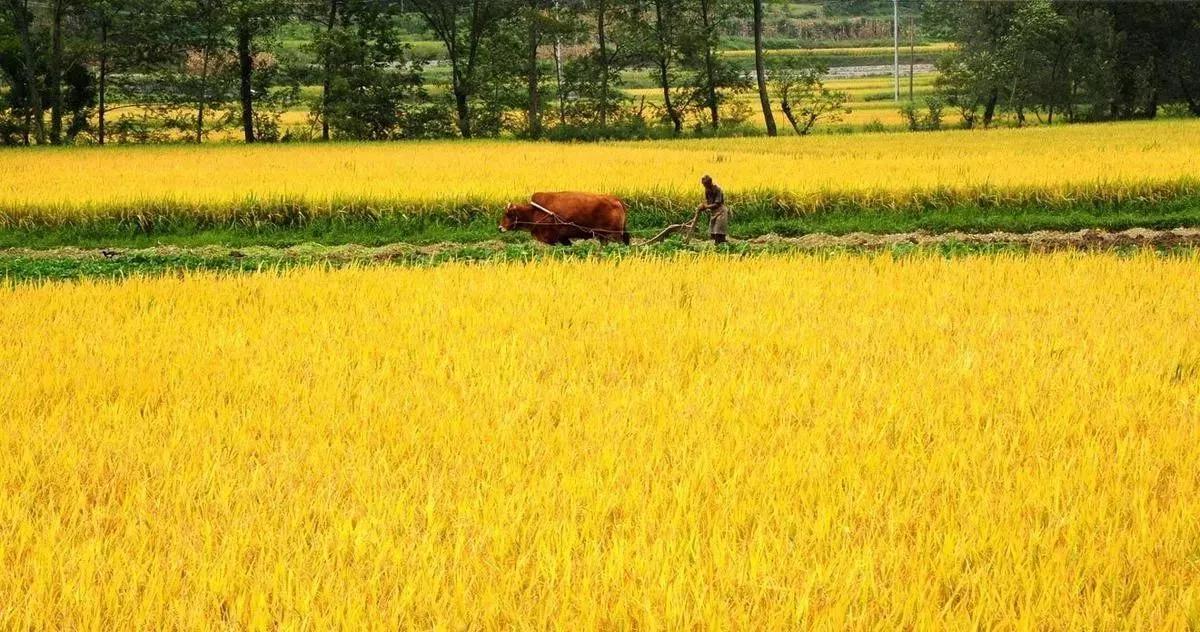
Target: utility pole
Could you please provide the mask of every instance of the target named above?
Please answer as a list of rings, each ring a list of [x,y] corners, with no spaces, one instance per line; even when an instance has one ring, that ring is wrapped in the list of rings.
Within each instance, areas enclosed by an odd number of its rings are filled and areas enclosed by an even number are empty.
[[[899,0],[893,0],[893,19],[894,51],[894,98],[897,103],[900,99],[900,86],[899,63],[899,31],[898,24],[899,14],[898,10]]]

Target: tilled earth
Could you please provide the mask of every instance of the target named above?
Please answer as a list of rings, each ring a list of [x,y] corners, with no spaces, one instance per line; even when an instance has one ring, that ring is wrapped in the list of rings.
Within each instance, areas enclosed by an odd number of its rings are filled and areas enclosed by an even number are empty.
[[[1200,246],[1200,228],[1179,228],[1164,230],[1135,228],[1121,231],[1088,229],[1070,232],[1058,231],[969,233],[959,232],[934,233],[918,232],[887,234],[857,233],[838,235],[816,233],[794,238],[768,234],[744,240],[730,239],[731,243],[754,249],[815,251],[840,248],[863,249],[887,249],[899,246],[978,245],[1014,245],[1038,252],[1060,250],[1085,250],[1136,247],[1172,248]],[[328,261],[387,261],[447,255],[468,248],[477,253],[502,252],[514,244],[498,241],[467,243],[450,242],[424,245],[397,243],[378,246],[366,246],[354,244],[329,246],[309,243],[286,247],[258,246],[237,247],[213,246],[188,247],[167,245],[144,248],[87,248],[65,247],[46,249],[16,248],[0,249],[0,257],[29,259],[118,260],[134,257],[170,258],[185,257],[208,259],[235,258]],[[712,247],[705,240],[697,239],[691,243],[703,249]]]

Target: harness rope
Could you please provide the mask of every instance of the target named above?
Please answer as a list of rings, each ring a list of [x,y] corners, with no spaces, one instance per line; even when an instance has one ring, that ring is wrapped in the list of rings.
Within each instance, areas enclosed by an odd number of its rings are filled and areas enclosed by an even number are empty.
[[[556,220],[557,225],[562,225],[571,226],[583,231],[588,232],[594,238],[600,233],[621,235],[628,231],[621,231],[588,227],[568,220],[562,217],[556,213],[530,199],[530,205],[540,210]],[[518,221],[514,224],[537,225],[544,225],[546,222],[528,221]]]
[[[590,234],[593,238],[597,237],[596,233],[623,234],[627,232],[587,227],[565,219],[551,210],[530,199],[530,205],[542,211],[555,220],[557,224],[571,226]],[[666,227],[658,234],[648,240],[632,245],[641,247],[651,245],[663,240],[672,233],[685,228],[689,231],[687,236],[689,240],[698,220],[700,212],[698,209],[690,221],[679,224],[673,224]],[[544,225],[546,222],[530,221],[515,221],[514,225]]]

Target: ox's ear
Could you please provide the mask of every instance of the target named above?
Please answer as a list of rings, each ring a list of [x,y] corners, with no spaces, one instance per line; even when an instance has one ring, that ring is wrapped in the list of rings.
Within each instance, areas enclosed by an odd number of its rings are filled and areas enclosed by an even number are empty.
[[[508,203],[505,208],[505,212],[511,211],[515,209],[515,205],[512,203]]]

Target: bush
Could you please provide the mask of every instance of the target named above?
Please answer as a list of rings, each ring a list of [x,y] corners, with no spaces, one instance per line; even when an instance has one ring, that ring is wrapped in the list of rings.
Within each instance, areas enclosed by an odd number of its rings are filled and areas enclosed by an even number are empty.
[[[863,129],[865,132],[876,133],[880,133],[888,131],[888,128],[878,119],[874,119],[866,124]]]
[[[0,113],[0,145],[18,145],[24,143],[25,126],[21,120],[15,116],[5,113]]]
[[[941,129],[944,105],[939,97],[929,97],[925,99],[926,108],[923,113],[914,102],[908,102],[901,106],[900,111],[907,121],[908,128],[913,131],[935,131]]]
[[[553,141],[574,141],[593,142],[609,140],[646,140],[660,135],[654,134],[652,128],[643,121],[632,121],[628,120],[602,127],[597,124],[574,124],[570,123],[554,126],[547,131],[546,138]],[[667,130],[669,136],[669,128],[662,128]]]

